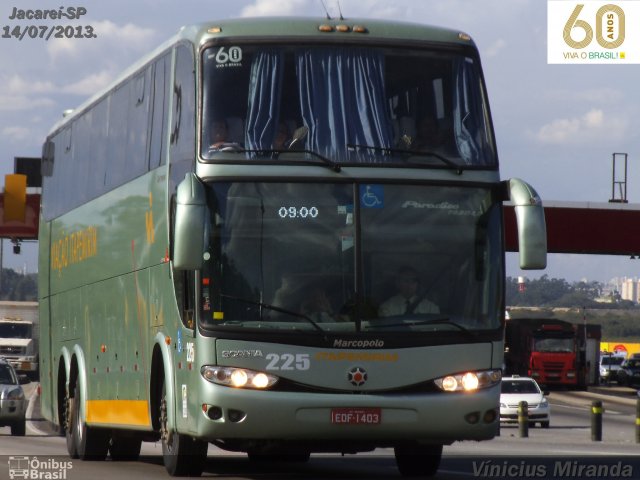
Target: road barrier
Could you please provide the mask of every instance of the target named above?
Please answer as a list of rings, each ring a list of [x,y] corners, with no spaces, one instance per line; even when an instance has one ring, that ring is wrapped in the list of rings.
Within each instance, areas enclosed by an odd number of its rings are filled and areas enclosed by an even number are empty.
[[[602,400],[592,400],[590,411],[590,428],[591,440],[594,442],[603,442],[603,423],[604,419],[603,415],[605,411]],[[529,438],[529,432],[530,420],[528,409],[528,405],[526,401],[520,401],[518,405],[517,413],[518,435],[521,438]],[[637,393],[636,400],[627,399],[621,400],[625,405],[629,406],[635,403],[636,407],[635,424],[634,435],[636,444],[640,444],[640,389]],[[498,430],[496,436],[500,436],[501,432]],[[579,405],[586,407],[584,403],[580,402]]]
[[[635,437],[636,443],[640,443],[640,398],[638,398],[636,402],[636,409],[635,430]]]
[[[528,405],[527,401],[520,401],[518,407],[518,419],[519,435],[521,438],[525,438],[529,436],[528,433],[529,426]]]
[[[592,401],[591,414],[591,441],[602,441],[602,418],[603,412],[602,401],[596,400]]]

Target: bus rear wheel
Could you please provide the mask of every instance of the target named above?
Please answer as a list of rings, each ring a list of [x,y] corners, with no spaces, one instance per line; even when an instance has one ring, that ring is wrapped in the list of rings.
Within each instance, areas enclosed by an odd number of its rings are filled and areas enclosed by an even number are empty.
[[[67,450],[70,457],[74,459],[78,458],[76,439],[76,435],[73,434],[73,423],[75,415],[75,399],[69,396],[68,390],[65,394],[63,405],[62,421],[64,432],[65,433]]]
[[[396,462],[398,469],[403,476],[432,476],[436,474],[440,464],[443,449],[442,445],[423,445],[416,442],[409,443],[398,445],[394,448]]]
[[[71,409],[71,420],[69,428],[67,432],[67,445],[71,455],[72,448],[69,447],[71,441],[71,447],[75,447],[77,458],[84,460],[104,460],[107,454],[109,439],[110,438],[108,430],[91,427],[88,427],[83,420],[80,411],[80,406],[82,401],[79,384],[76,384],[73,405]]]
[[[163,384],[160,406],[160,416],[159,421],[164,465],[170,476],[200,476],[204,469],[207,457],[208,443],[169,430],[167,412],[166,390]]]

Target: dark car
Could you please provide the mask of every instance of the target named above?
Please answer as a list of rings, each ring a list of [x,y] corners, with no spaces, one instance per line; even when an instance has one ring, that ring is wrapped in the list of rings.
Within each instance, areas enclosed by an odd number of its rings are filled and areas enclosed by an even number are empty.
[[[625,385],[631,387],[636,386],[640,386],[640,359],[632,358],[623,362],[620,369],[617,373],[617,380],[620,385]]]

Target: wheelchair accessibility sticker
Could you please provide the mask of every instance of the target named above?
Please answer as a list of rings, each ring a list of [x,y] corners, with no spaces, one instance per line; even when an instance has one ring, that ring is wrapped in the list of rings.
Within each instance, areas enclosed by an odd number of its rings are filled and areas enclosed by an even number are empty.
[[[384,189],[383,185],[366,184],[364,185],[360,185],[360,199],[362,208],[384,208]]]

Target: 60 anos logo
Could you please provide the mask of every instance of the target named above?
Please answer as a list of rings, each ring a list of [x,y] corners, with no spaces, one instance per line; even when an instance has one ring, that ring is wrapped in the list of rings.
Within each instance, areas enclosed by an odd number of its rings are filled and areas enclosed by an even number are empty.
[[[228,47],[221,46],[218,50],[215,55],[215,60],[218,66],[225,65],[234,64],[234,65],[242,63],[242,51],[241,47],[235,46]]]
[[[640,29],[634,27],[640,24],[640,1],[621,0],[612,2],[605,0],[580,0],[576,1],[564,0],[547,0],[547,59],[550,64],[640,64]]]
[[[615,4],[607,4],[602,6],[596,11],[594,20],[592,20],[595,25],[595,39],[599,46],[606,49],[615,49],[619,47],[624,43],[625,37],[625,12],[621,7]],[[591,45],[594,37],[594,30],[591,23],[587,20],[579,18],[585,4],[577,4],[572,12],[565,25],[563,31],[563,38],[565,43],[570,47],[576,49],[582,49]]]

